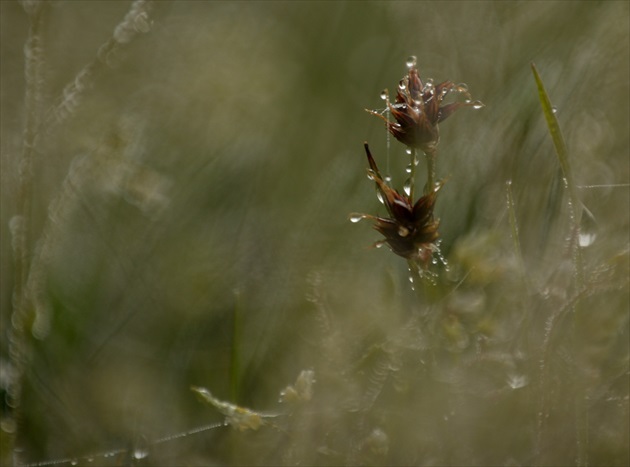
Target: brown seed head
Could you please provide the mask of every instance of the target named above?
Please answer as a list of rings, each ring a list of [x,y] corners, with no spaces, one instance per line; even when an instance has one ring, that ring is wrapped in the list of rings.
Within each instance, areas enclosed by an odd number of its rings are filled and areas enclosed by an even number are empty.
[[[368,172],[370,177],[374,180],[381,195],[384,204],[390,216],[389,218],[363,215],[375,221],[374,228],[386,238],[380,242],[386,243],[391,249],[396,254],[410,260],[418,260],[426,264],[435,248],[435,243],[439,236],[438,232],[439,220],[435,220],[433,214],[437,193],[441,186],[440,185],[432,192],[420,198],[414,203],[409,196],[403,195],[390,187],[383,181],[375,161],[372,156],[367,143],[364,145],[370,168]]]
[[[439,141],[439,132],[438,123],[446,119],[461,107],[471,106],[477,108],[483,107],[482,103],[478,101],[472,102],[466,86],[462,84],[457,85],[450,81],[445,81],[436,85],[429,81],[423,84],[413,61],[410,64],[408,74],[400,81],[396,95],[394,104],[388,102],[388,107],[395,121],[391,122],[383,115],[375,111],[366,109],[370,113],[377,116],[385,121],[388,131],[397,139],[408,147],[422,150],[426,152],[433,152]],[[463,94],[466,100],[462,102],[443,103],[449,93],[456,93]]]

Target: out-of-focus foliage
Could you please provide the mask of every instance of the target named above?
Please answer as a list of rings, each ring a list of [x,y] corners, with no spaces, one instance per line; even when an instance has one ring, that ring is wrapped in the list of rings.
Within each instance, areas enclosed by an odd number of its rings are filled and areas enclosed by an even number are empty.
[[[19,160],[23,153],[24,122],[33,117],[23,103],[30,86],[24,68],[29,17],[19,2],[1,2],[2,49],[1,114],[2,184],[1,381],[4,392],[17,377],[23,380],[19,425],[12,425],[9,403],[2,405],[2,464],[9,463],[14,440],[25,463],[94,456],[94,464],[201,465],[249,464],[514,465],[627,465],[629,458],[628,316],[629,286],[629,7],[627,2],[156,2],[131,22],[132,31],[118,27],[133,3],[120,1],[47,2],[42,32],[41,129],[33,156],[29,286],[35,327],[25,336],[31,353],[23,375],[17,375],[8,349],[12,323],[13,257],[9,226],[20,206]],[[452,117],[442,126],[437,177],[450,176],[435,205],[449,270],[438,265],[436,283],[414,292],[409,286],[405,261],[384,249],[368,250],[378,233],[346,221],[349,211],[383,212],[365,175],[364,140],[400,188],[407,159],[403,147],[387,140],[382,123],[362,110],[385,106],[378,93],[398,82],[412,53],[423,76],[465,83],[486,109]],[[567,196],[558,182],[559,168],[530,69],[534,60],[557,112],[581,199],[591,214],[582,216],[583,287],[576,287],[568,238],[572,235]],[[198,401],[190,386],[206,388],[235,412],[262,414],[256,431],[223,426],[180,437],[171,436],[223,421],[224,415]],[[522,257],[514,249],[505,186],[510,179]],[[125,451],[116,456],[96,456],[111,449]],[[309,381],[295,380],[306,369]]]

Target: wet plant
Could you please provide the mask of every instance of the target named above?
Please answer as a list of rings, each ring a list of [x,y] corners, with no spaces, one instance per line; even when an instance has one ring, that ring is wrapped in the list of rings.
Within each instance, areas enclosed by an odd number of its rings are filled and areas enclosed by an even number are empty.
[[[391,218],[387,218],[355,213],[350,215],[350,220],[356,222],[362,219],[375,220],[374,228],[386,237],[384,241],[376,242],[375,247],[386,243],[394,253],[407,259],[412,281],[421,277],[423,271],[427,271],[435,253],[439,258],[438,233],[439,220],[435,220],[433,213],[437,194],[446,181],[435,182],[437,150],[440,139],[439,124],[463,107],[482,108],[484,103],[477,100],[473,101],[466,84],[456,84],[448,80],[435,85],[431,78],[423,82],[416,67],[417,58],[411,55],[406,62],[408,73],[399,81],[394,104],[390,102],[388,89],[384,90],[381,96],[386,100],[387,110],[395,121],[390,121],[384,113],[365,109],[371,114],[384,120],[387,131],[406,147],[406,152],[411,157],[407,170],[409,176],[404,185],[404,195],[388,186],[381,175],[366,143],[365,148],[369,164],[368,177],[376,183],[378,198],[385,206]],[[418,163],[417,154],[418,149],[425,153],[427,172],[424,196],[414,202],[416,167]],[[464,96],[464,101],[451,101],[446,99],[452,94]]]
[[[0,464],[17,466],[128,465],[629,465],[628,373],[629,299],[627,117],[618,103],[628,95],[627,53],[627,3],[391,2],[2,2],[2,185],[3,253],[2,297],[0,357]],[[382,94],[385,108],[362,112],[383,85],[396,82],[409,43],[421,45],[422,60],[409,59],[401,83]],[[372,224],[373,230],[347,223],[346,213],[361,208],[350,220]],[[463,79],[467,86],[426,76]]]

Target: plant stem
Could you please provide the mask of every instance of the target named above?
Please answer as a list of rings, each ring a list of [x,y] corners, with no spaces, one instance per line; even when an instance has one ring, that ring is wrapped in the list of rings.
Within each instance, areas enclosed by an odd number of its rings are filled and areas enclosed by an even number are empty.
[[[572,251],[575,274],[576,301],[571,307],[573,314],[572,330],[573,345],[578,346],[577,330],[577,319],[580,315],[579,310],[579,298],[584,286],[584,275],[581,248],[578,242],[579,237],[581,216],[583,208],[577,193],[577,186],[571,169],[567,147],[553,107],[543,82],[533,62],[531,67],[535,79],[542,108],[563,176],[564,183],[569,193],[569,209],[571,224],[570,246]],[[588,416],[585,390],[578,382],[575,386],[574,404],[576,445],[576,457],[577,465],[582,466],[588,465]]]
[[[234,293],[235,297],[235,302],[233,310],[233,320],[231,350],[230,381],[230,392],[231,400],[236,403],[240,402],[240,376],[241,370],[240,366],[241,362],[241,357],[240,352],[242,345],[242,294],[240,290],[236,290]]]
[[[415,188],[415,177],[417,158],[417,149],[411,149],[410,156],[410,168],[408,184],[409,189],[408,194],[411,203],[413,203]]]
[[[33,160],[36,154],[36,148],[41,119],[42,90],[44,78],[44,63],[43,36],[45,9],[45,3],[31,3],[23,5],[30,21],[30,26],[24,50],[25,58],[25,93],[24,97],[25,113],[22,154],[19,163],[16,214],[10,223],[15,261],[12,320],[9,339],[11,362],[14,367],[15,375],[9,390],[11,404],[13,408],[12,421],[15,425],[9,443],[10,448],[13,452],[13,460],[16,465],[21,464],[20,453],[18,448],[21,431],[22,407],[21,400],[25,374],[27,369],[29,356],[29,337],[32,317],[27,285],[30,267],[32,227],[31,217],[33,190]]]
[[[427,165],[427,181],[424,190],[424,194],[427,195],[431,193],[435,188],[435,168],[436,152],[435,148],[430,150],[425,150],[426,161]]]
[[[523,279],[527,290],[531,290],[528,277],[526,271],[522,250],[520,242],[519,230],[516,215],[516,211],[512,188],[512,182],[510,179],[506,184],[506,193],[510,227],[512,232],[512,236],[514,251],[517,258]]]

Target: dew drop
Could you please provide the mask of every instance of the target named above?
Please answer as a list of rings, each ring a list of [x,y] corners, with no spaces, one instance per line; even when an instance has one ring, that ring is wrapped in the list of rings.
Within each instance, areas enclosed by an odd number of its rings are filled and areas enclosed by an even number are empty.
[[[510,388],[515,389],[519,389],[527,385],[529,381],[526,375],[518,374],[510,374],[508,377],[507,383]]]
[[[466,92],[468,91],[468,87],[467,84],[463,83],[459,83],[456,87],[458,91],[462,92]]]
[[[416,66],[417,61],[417,57],[412,55],[407,58],[406,63],[407,68],[411,69],[412,68]]]
[[[583,214],[581,218],[580,227],[578,238],[578,243],[580,247],[587,247],[593,244],[597,237],[598,224],[592,213],[583,205]]]
[[[73,467],[74,466],[78,465],[78,461],[75,459],[74,459],[70,461],[70,463]]]
[[[132,455],[134,459],[138,460],[147,458],[149,456],[149,452],[146,449],[138,448],[136,449],[135,449]]]
[[[409,155],[411,155],[413,151],[412,150],[411,148],[407,147],[405,150],[405,152]]]
[[[558,110],[556,106],[552,106],[552,110],[551,108],[553,114],[556,114]]]
[[[387,100],[388,96],[388,92],[387,89],[384,89],[380,94],[380,98],[383,100]]]
[[[480,109],[484,107],[485,106],[481,101],[477,100],[473,102],[471,104],[474,109]]]
[[[579,246],[582,247],[587,247],[593,244],[597,237],[596,233],[590,232],[580,232],[579,236],[578,237]]]
[[[381,204],[385,204],[385,202],[381,191],[379,190],[376,191],[376,196],[379,201]]]
[[[373,170],[369,169],[367,172],[367,178],[370,180],[374,181],[376,177],[376,176]]]
[[[406,169],[405,169],[407,173],[411,173],[412,171],[412,164],[408,164],[410,165],[407,165]]]
[[[401,90],[405,90],[407,86],[405,80],[403,79],[404,80],[400,80],[398,87]]]
[[[356,223],[366,218],[364,214],[352,213],[351,215],[350,213],[349,219],[352,223]]]
[[[413,180],[410,178],[406,180],[404,184],[403,189],[407,196],[410,196],[411,194],[411,189],[413,185]]]

